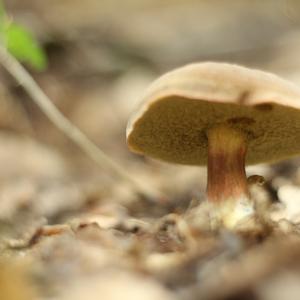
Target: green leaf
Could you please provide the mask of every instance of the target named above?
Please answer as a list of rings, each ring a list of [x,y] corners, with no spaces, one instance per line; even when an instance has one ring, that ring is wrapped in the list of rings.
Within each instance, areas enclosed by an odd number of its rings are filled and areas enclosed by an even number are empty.
[[[44,70],[47,66],[47,58],[43,50],[38,43],[31,33],[25,28],[13,22],[7,23],[3,31],[3,40],[5,41],[5,45],[8,51],[20,61],[26,63],[27,63],[37,70]]]

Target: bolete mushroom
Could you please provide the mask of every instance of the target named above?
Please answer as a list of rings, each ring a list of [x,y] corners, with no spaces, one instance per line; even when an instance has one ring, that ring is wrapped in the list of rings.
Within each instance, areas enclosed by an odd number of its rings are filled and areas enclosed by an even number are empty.
[[[300,89],[289,82],[269,73],[236,65],[221,63],[206,62],[188,65],[174,70],[157,79],[145,93],[142,104],[132,116],[127,127],[127,144],[132,151],[169,162],[192,165],[207,165],[208,172],[207,189],[208,202],[213,206],[214,218],[220,221],[227,227],[232,228],[245,217],[254,214],[254,207],[249,195],[245,170],[245,164],[253,164],[276,161],[297,155],[300,151]]]

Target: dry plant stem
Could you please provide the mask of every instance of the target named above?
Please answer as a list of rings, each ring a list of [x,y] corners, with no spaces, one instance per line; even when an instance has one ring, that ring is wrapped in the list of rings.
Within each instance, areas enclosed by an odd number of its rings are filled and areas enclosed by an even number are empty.
[[[0,62],[4,67],[26,91],[32,99],[53,123],[72,140],[93,160],[102,168],[106,167],[108,169],[120,178],[128,183],[138,192],[149,198],[155,198],[161,196],[160,194],[135,179],[124,169],[117,163],[103,152],[92,142],[58,110],[49,98],[41,89],[24,67],[9,53],[3,45],[0,45]]]
[[[207,131],[208,143],[208,171],[207,194],[208,200],[215,208],[217,212],[217,217],[228,227],[234,227],[237,222],[244,217],[252,213],[252,207],[250,202],[247,184],[247,180],[245,170],[245,157],[247,149],[247,143],[246,138],[242,132],[227,125],[220,125]]]

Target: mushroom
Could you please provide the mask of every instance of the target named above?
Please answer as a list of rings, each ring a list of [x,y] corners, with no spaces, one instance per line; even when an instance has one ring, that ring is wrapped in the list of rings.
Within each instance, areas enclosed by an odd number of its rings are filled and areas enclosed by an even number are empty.
[[[224,63],[205,62],[192,64],[176,69],[157,79],[146,92],[141,105],[132,116],[127,127],[127,142],[130,149],[134,152],[146,155],[169,162],[190,165],[207,165],[207,193],[208,203],[212,206],[213,218],[228,228],[234,228],[242,219],[255,214],[253,201],[250,199],[245,170],[245,164],[253,164],[276,161],[297,155],[300,151],[300,89],[289,82],[269,73],[240,66]]]

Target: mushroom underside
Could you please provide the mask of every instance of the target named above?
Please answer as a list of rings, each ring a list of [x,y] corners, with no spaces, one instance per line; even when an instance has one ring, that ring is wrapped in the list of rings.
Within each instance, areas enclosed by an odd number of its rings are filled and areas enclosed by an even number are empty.
[[[131,130],[128,135],[128,145],[134,151],[159,159],[175,163],[195,165],[207,165],[207,130],[221,124],[225,124],[242,131],[246,135],[248,151],[246,157],[246,164],[253,164],[280,160],[298,154],[300,150],[300,111],[294,108],[289,107],[266,101],[261,101],[262,104],[254,106],[229,103],[216,103],[209,101],[190,99],[177,96],[173,96],[162,99],[151,104],[141,117],[135,120]]]

